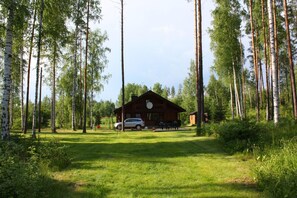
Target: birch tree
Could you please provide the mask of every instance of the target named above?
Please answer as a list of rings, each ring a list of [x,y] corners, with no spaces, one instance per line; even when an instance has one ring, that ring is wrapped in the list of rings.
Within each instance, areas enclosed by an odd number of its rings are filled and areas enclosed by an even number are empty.
[[[85,60],[84,77],[84,114],[83,129],[83,133],[86,133],[86,129],[87,115],[87,80],[88,62],[88,45],[89,27],[89,19],[90,5],[89,1],[91,0],[87,0],[87,16],[86,33],[86,43]]]
[[[274,117],[273,117],[275,125],[276,124],[278,124],[279,120],[279,92],[278,87],[279,89],[278,82],[278,70],[276,62],[275,42],[274,38],[275,30],[275,26],[273,17],[272,0],[268,0],[267,3],[267,7],[269,24],[269,28],[270,48],[270,56],[272,72],[272,76],[273,94],[273,109]]]
[[[95,30],[95,31],[90,33],[89,50],[88,57],[89,55],[89,66],[90,70],[88,73],[88,86],[90,89],[90,105],[89,103],[90,111],[90,119],[91,123],[90,126],[93,127],[93,115],[94,93],[98,93],[103,90],[103,83],[108,81],[107,80],[109,79],[110,75],[104,75],[102,74],[104,70],[106,67],[108,61],[107,60],[106,53],[111,51],[110,50],[110,49],[104,46],[105,41],[108,39],[106,32],[102,34],[99,30]]]
[[[5,50],[4,59],[4,75],[3,80],[4,86],[3,84],[2,99],[1,105],[2,111],[1,122],[2,136],[1,136],[3,140],[8,139],[9,139],[10,135],[9,122],[9,103],[10,99],[11,83],[11,72],[12,56],[13,28],[15,5],[15,1],[13,0],[7,5],[8,14],[6,30]]]
[[[233,118],[233,104],[235,104],[237,108],[236,112],[237,112],[240,117],[243,115],[241,105],[240,98],[238,93],[238,89],[237,85],[241,77],[242,69],[242,57],[240,37],[241,34],[240,29],[241,24],[240,11],[240,6],[237,0],[224,0],[222,1],[216,1],[217,7],[212,13],[213,17],[212,25],[212,29],[210,29],[211,45],[211,49],[213,50],[215,58],[214,63],[214,69],[218,75],[224,82],[224,83],[229,84],[230,92],[230,100],[231,114]],[[234,87],[231,85],[234,84]]]

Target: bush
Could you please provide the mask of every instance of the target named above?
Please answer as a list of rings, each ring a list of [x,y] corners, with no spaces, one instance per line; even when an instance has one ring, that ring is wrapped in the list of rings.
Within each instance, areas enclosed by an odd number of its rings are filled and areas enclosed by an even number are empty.
[[[289,142],[284,142],[282,149],[277,149],[270,151],[267,158],[262,158],[263,160],[256,170],[256,179],[259,185],[259,187],[266,191],[269,195],[269,197],[284,197],[291,198],[296,197],[297,193],[297,159],[296,155],[297,151],[297,145],[296,138],[294,138]]]
[[[60,143],[54,140],[47,143],[43,143],[43,147],[42,145],[38,150],[38,153],[41,159],[42,159],[48,163],[49,167],[50,168],[54,170],[61,170],[67,167],[71,164],[71,159],[67,151],[66,152],[67,147],[59,144]]]
[[[223,143],[227,151],[231,153],[247,151],[252,151],[255,146],[259,146],[261,141],[261,137],[264,133],[264,131],[261,125],[257,124],[254,122],[246,120],[242,121],[238,120],[234,121],[233,121],[222,123],[217,127],[217,132],[219,136],[219,140]]]
[[[206,123],[202,125],[202,134],[205,135],[209,136],[213,136],[217,135],[217,131],[218,131],[219,124],[217,123],[211,122],[213,123]]]
[[[56,142],[44,143],[37,142],[33,140],[19,137],[12,137],[10,141],[0,141],[0,197],[45,197],[42,195],[47,191],[49,179],[48,174],[50,169],[48,168],[61,169],[70,164],[70,159],[66,152],[65,147]]]
[[[1,142],[0,151],[0,197],[37,197],[42,187],[40,184],[45,175],[39,169],[39,164],[35,156],[29,155],[30,148],[26,146],[28,142],[26,141],[23,145],[15,142]]]

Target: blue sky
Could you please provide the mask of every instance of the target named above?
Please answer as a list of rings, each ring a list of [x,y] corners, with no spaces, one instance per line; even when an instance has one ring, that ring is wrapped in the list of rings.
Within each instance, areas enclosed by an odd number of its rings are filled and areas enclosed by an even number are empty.
[[[144,85],[151,87],[158,82],[165,86],[169,87],[173,86],[177,89],[179,84],[183,84],[183,80],[187,77],[191,59],[194,59],[194,15],[193,2],[188,2],[185,0],[124,0],[125,4],[124,18],[125,46],[125,83],[134,83]],[[105,44],[112,50],[108,57],[109,61],[106,73],[112,74],[112,76],[102,92],[96,95],[96,100],[109,100],[116,101],[121,87],[121,66],[120,23],[120,0],[102,0],[102,21],[94,26],[108,33],[109,41]],[[213,62],[213,56],[209,46],[210,40],[207,31],[211,23],[211,12],[214,8],[212,0],[204,0],[202,4],[203,30],[203,54],[204,74],[205,84],[207,84],[210,73],[210,68]]]

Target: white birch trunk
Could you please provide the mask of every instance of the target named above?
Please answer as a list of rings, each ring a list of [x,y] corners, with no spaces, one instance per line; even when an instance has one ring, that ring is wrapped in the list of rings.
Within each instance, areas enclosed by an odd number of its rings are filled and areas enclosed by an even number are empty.
[[[270,41],[270,54],[271,60],[272,76],[273,96],[273,106],[274,122],[276,125],[279,121],[279,103],[278,76],[278,70],[276,62],[275,44],[274,39],[274,23],[272,9],[272,0],[268,0],[267,2],[268,10],[269,27]]]
[[[242,121],[242,109],[240,101],[240,99],[237,86],[236,73],[234,63],[233,64],[233,71],[234,81],[235,97],[236,105],[238,109],[237,110],[240,118]]]
[[[232,120],[234,120],[234,113],[233,98],[232,84],[230,81],[230,99],[231,97],[230,104],[231,110]]]
[[[4,86],[3,84],[2,100],[1,104],[2,108],[2,124],[1,122],[2,130],[2,139],[8,139],[10,135],[9,122],[9,103],[10,99],[11,83],[11,73],[12,53],[13,32],[13,22],[14,16],[13,18],[14,13],[13,8],[10,7],[8,17],[6,31],[5,51],[4,60],[4,73],[3,80]]]
[[[10,115],[9,116],[9,128],[11,129],[13,126],[13,105],[14,93],[13,89],[14,85],[12,81],[11,88],[12,88],[10,92],[10,97],[9,112]]]

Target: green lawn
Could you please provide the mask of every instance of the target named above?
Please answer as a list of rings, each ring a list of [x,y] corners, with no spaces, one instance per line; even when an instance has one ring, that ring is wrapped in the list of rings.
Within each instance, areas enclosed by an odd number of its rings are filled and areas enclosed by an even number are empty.
[[[253,160],[243,160],[238,157],[228,155],[222,151],[221,147],[215,139],[210,137],[195,137],[193,132],[172,132],[128,131],[124,133],[95,131],[86,134],[66,132],[58,132],[58,134],[42,133],[41,138],[54,138],[69,146],[69,150],[72,154],[73,158],[73,163],[69,168],[61,172],[55,172],[54,177],[57,181],[49,197],[151,197],[206,197],[210,198],[219,197],[236,197],[240,198],[247,197],[263,197],[257,190],[252,178],[250,170],[254,162]]]

